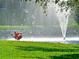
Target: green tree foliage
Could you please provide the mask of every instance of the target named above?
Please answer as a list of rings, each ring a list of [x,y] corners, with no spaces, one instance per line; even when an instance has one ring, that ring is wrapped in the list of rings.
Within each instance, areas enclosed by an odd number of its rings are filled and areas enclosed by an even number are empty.
[[[44,11],[44,13],[46,13],[47,5],[48,2],[53,1],[51,2],[57,4],[61,7],[60,11],[62,12],[65,8],[66,12],[68,9],[72,9],[70,10],[74,11],[72,10],[77,11],[79,10],[79,0],[61,0],[63,1],[59,0],[54,0],[56,1],[52,0],[35,0],[35,3],[40,5],[40,7],[41,5]],[[27,1],[33,1],[31,0],[24,0]]]
[[[60,6],[60,10],[58,10],[62,12],[63,10],[68,11],[68,9],[71,9],[71,11],[75,11],[75,15],[79,16],[79,10],[78,12],[79,8],[79,0],[61,0],[63,1],[59,0],[35,0],[35,2],[37,5],[38,3],[40,7],[41,5],[44,11],[43,13],[46,13],[47,6],[48,2],[52,1],[52,3],[54,3]],[[29,1],[33,1],[31,0],[25,0],[26,2]],[[77,21],[78,23],[79,21],[78,21],[79,17],[77,17]]]
[[[54,1],[54,0],[52,0],[52,3],[58,4],[59,6],[61,6],[61,9],[62,7],[68,6],[68,7],[66,7],[68,9],[69,8],[73,9],[73,8],[79,7],[79,0],[67,0],[67,1],[63,0],[62,1],[61,0],[56,0]],[[43,6],[44,9],[46,9],[47,4],[50,0],[35,0],[35,3],[37,3],[40,4],[40,6]],[[28,0],[25,0],[25,1],[28,1]],[[30,2],[31,0],[29,0]],[[61,2],[60,1],[61,1]],[[60,3],[59,3],[60,2]]]
[[[68,6],[71,7],[72,11],[74,11],[75,12],[74,17],[74,18],[78,25],[79,25],[79,0],[69,0],[68,2]]]

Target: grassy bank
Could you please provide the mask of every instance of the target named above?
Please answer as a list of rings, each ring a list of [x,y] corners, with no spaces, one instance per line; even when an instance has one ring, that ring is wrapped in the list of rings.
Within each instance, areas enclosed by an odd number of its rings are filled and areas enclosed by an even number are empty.
[[[13,26],[3,25],[1,26],[0,24],[0,30],[13,30],[17,29],[15,30],[22,29],[29,29],[33,27],[31,26]]]
[[[32,29],[34,27],[30,26],[10,26],[6,25],[2,26],[0,24],[0,30],[13,30],[26,29]],[[79,29],[79,25],[77,24],[75,24],[71,23],[73,24],[68,24],[68,28],[75,28]]]
[[[79,59],[79,45],[77,44],[68,44],[54,43],[46,43],[42,42],[44,43],[36,42],[29,42],[15,41],[0,41],[0,59]]]

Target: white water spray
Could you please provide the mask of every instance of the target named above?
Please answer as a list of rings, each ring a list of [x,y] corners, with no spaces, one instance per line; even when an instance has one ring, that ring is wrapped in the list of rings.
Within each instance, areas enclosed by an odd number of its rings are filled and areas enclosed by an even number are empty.
[[[70,16],[70,10],[72,9],[68,9],[67,11],[64,9],[63,10],[61,13],[61,8],[58,4],[52,3],[52,0],[50,0],[50,2],[46,5],[48,5],[48,9],[53,7],[55,9],[57,17],[58,17],[59,22],[61,29],[64,40],[65,38],[67,29],[69,14]],[[62,0],[58,3],[61,3],[63,1],[68,1],[66,0]],[[25,8],[25,13],[30,13],[26,10]],[[33,19],[35,19],[35,16],[34,18],[32,14]],[[67,5],[64,7],[62,8],[65,8]]]
[[[67,29],[69,14],[70,16],[70,10],[72,9],[68,9],[67,12],[64,8],[62,12],[61,13],[61,8],[58,4],[52,3],[52,0],[50,0],[50,1],[49,5],[52,6],[53,6],[54,10],[55,8],[56,14],[57,16],[59,21],[62,33],[63,37],[64,40],[65,38]],[[62,0],[58,3],[61,3],[63,1],[68,1],[66,0]],[[66,6],[62,8],[68,7]]]
[[[67,28],[69,15],[70,15],[70,10],[72,9],[68,9],[67,11],[64,9],[63,9],[62,13],[60,10],[61,8],[58,4],[54,4],[54,9],[55,7],[56,12],[60,25],[63,37],[63,39],[65,39]],[[64,0],[60,1],[61,2]],[[66,7],[62,7],[64,8]]]

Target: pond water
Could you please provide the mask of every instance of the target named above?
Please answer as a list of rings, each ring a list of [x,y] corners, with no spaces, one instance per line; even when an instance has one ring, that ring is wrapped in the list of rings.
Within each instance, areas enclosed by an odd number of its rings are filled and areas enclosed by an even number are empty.
[[[0,39],[7,39],[7,38],[12,38],[11,35],[13,32],[22,32],[23,36],[24,39],[25,37],[28,38],[28,37],[50,37],[51,38],[51,37],[62,37],[62,34],[57,26],[57,28],[56,27],[52,27],[52,28],[49,27],[49,28],[32,28],[32,29],[26,29],[26,30],[0,30]],[[40,31],[40,30],[42,30]],[[54,29],[53,28],[54,28]],[[53,30],[52,29],[53,29]]]
[[[43,28],[34,28],[34,29],[29,29],[28,30],[26,29],[26,30],[0,30],[0,39],[14,38],[11,35],[13,32],[22,32],[23,33],[23,38],[25,38],[25,37],[28,38],[28,37],[38,37],[39,38],[39,37],[49,37],[49,38],[54,38],[54,37],[62,37],[62,33],[60,32],[58,27],[56,28],[54,27],[54,29],[53,28],[49,29],[49,28],[47,29],[47,28],[45,28],[43,29]],[[69,29],[69,30],[67,30],[67,34],[66,34],[66,37],[79,37],[79,32],[78,29]],[[53,29],[53,30],[52,29]],[[40,31],[41,30],[41,31]]]

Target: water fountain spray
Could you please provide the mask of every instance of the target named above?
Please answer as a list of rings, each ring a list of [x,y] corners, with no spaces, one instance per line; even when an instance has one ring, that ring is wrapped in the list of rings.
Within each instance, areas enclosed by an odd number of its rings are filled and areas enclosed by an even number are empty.
[[[66,31],[67,31],[68,19],[70,14],[70,11],[72,9],[68,8],[68,10],[66,10],[66,7],[69,7],[67,6],[67,3],[64,4],[65,6],[64,7],[59,6],[59,4],[61,4],[62,1],[66,2],[67,0],[61,0],[56,5],[55,2],[54,3],[51,3],[52,2],[52,0],[50,0],[50,3],[49,3],[50,5],[53,6],[54,9],[55,9],[56,12],[56,15],[57,15],[60,25],[60,27],[61,27],[62,35],[63,35],[63,39],[65,40],[66,37]],[[54,1],[55,1],[55,0]]]
[[[68,19],[70,14],[70,10],[71,10],[69,7],[66,11],[67,6],[68,8],[67,4],[68,3],[64,3],[65,6],[62,7],[58,5],[59,3],[60,5],[62,1],[66,2],[68,0],[60,0],[58,3],[58,4],[53,4],[56,11],[56,15],[57,15],[60,25],[63,37],[64,41],[66,37],[67,26],[68,24]]]
[[[58,19],[60,26],[63,37],[64,40],[66,38],[66,34],[68,22],[69,14],[70,16],[70,11],[71,9],[69,7],[67,11],[66,8],[68,7],[66,1],[68,0],[60,0],[56,5],[55,2],[53,4],[52,0],[49,1],[51,2],[48,2],[48,7],[51,6],[53,6],[54,10],[55,9],[57,17],[58,17]],[[64,5],[66,5],[62,7],[58,4],[61,4],[62,1],[64,1]],[[29,13],[28,12],[25,8],[25,13]],[[36,17],[31,16],[34,18]]]

